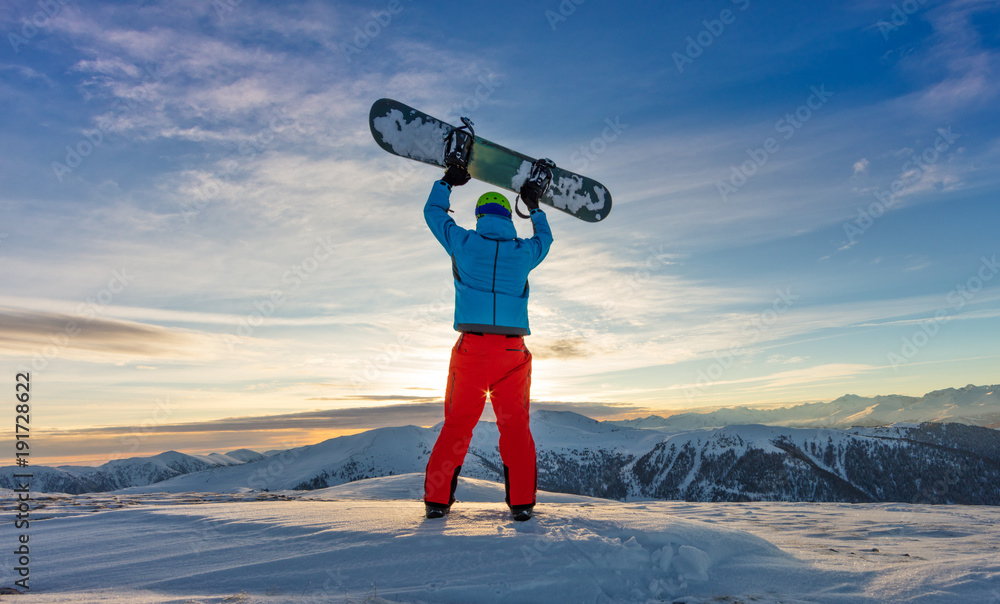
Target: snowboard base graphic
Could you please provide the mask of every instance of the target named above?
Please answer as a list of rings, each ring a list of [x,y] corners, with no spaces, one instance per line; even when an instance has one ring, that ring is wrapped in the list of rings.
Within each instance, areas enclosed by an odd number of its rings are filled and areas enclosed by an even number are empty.
[[[389,153],[444,168],[445,142],[448,135],[455,127],[397,101],[381,98],[371,106],[369,118],[370,129],[377,144]],[[539,201],[588,222],[599,222],[608,216],[612,207],[611,193],[596,180],[556,167],[552,171],[551,185]],[[473,178],[517,193],[529,174],[535,159],[482,138],[476,135],[467,169]]]

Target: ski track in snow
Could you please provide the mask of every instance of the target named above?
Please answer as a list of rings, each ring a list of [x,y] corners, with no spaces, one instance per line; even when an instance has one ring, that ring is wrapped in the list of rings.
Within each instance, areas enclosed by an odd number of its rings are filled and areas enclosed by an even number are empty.
[[[572,495],[540,493],[536,517],[525,523],[513,522],[502,502],[503,485],[462,478],[453,512],[443,520],[425,520],[418,500],[422,475],[409,474],[346,484],[315,491],[218,494],[102,494],[38,497],[32,515],[32,602],[546,602],[682,602],[686,604],[827,602],[1000,602],[1000,509],[986,506],[938,506],[889,504],[615,502]],[[12,493],[4,492],[4,510],[11,510]]]

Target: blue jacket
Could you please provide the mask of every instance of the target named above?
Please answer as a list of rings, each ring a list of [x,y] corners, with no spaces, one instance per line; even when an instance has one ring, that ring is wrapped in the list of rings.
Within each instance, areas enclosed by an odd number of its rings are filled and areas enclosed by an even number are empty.
[[[489,214],[478,219],[475,231],[459,227],[448,214],[451,187],[442,181],[436,181],[424,209],[424,217],[433,234],[451,256],[455,281],[455,330],[462,332],[474,332],[525,335],[530,333],[527,308],[529,294],[528,275],[546,256],[553,239],[545,214],[539,210],[532,211],[531,216],[535,235],[529,239],[518,239],[511,219]]]

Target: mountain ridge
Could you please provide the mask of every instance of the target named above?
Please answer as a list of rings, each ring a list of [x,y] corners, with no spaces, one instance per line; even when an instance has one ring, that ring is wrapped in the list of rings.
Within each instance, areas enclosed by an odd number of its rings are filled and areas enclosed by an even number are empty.
[[[908,421],[879,426],[825,427],[795,427],[755,422],[714,427],[706,424],[736,419],[760,419],[760,412],[782,411],[786,420],[834,423],[892,415],[910,420],[927,413],[926,406],[935,404],[934,417],[993,414],[998,388],[970,386],[938,390],[918,398],[892,394],[868,398],[848,394],[829,403],[809,403],[788,409],[752,410],[749,418],[740,409],[658,418],[675,421],[666,425],[643,420],[600,421],[569,411],[539,410],[532,413],[532,428],[538,448],[539,487],[551,491],[620,500],[679,499],[694,501],[919,501],[929,503],[999,503],[1000,483],[1000,431],[972,424]],[[191,455],[174,451],[110,462],[98,467],[32,467],[34,492],[231,492],[322,489],[370,478],[422,472],[441,424],[432,428],[409,426],[379,428],[266,455],[242,448],[225,454]],[[461,475],[496,482],[503,482],[497,427],[492,421],[478,423]],[[16,466],[0,467],[0,487],[15,488]]]
[[[927,393],[921,397],[894,394],[869,397],[847,394],[829,402],[811,402],[783,407],[759,409],[743,405],[702,412],[679,413],[668,416],[653,415],[629,420],[611,420],[614,424],[630,427],[671,431],[757,423],[790,427],[808,427],[849,428],[857,426],[871,427],[906,422],[962,423],[984,427],[1000,427],[1000,385],[977,386],[970,384],[961,388],[946,388]]]

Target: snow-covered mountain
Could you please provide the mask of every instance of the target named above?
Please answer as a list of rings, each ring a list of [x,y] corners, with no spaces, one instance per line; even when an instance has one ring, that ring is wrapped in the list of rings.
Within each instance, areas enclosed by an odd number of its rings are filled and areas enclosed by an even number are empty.
[[[802,428],[750,424],[690,429],[642,429],[613,422],[600,422],[575,413],[540,410],[532,414],[532,428],[538,451],[539,489],[617,500],[762,501],[926,502],[937,503],[1000,504],[1000,431],[961,423],[908,423],[888,427]],[[246,450],[197,457],[172,451],[152,457],[115,461],[96,468],[64,467],[33,467],[33,491],[74,493],[117,490],[129,492],[237,492],[271,490],[316,490],[369,478],[422,472],[439,429],[408,426],[372,430],[266,456]],[[950,412],[989,408],[997,400],[994,389],[970,387],[933,393],[919,399],[843,397],[829,404],[840,410],[825,415],[832,423],[847,421],[836,417],[881,417],[935,406]],[[503,482],[496,424],[479,422],[461,474],[466,477]],[[15,467],[0,468],[0,487],[15,488]],[[800,409],[802,418],[822,416],[808,409]]]
[[[247,449],[239,449],[225,454],[191,455],[171,450],[151,457],[137,457],[111,461],[96,467],[82,466],[33,466],[28,470],[33,474],[32,485],[33,490],[43,492],[81,493],[115,490],[128,487],[157,483],[174,477],[217,467],[227,467],[265,459],[264,455]],[[15,474],[27,471],[13,466],[0,468],[0,488],[14,488],[16,484]]]
[[[743,406],[719,409],[711,412],[674,414],[668,417],[655,416],[612,422],[622,426],[671,432],[747,424],[760,424],[793,427],[832,428],[870,427],[901,423],[959,423],[988,427],[1000,427],[1000,385],[984,386],[969,385],[958,389],[951,388],[928,393],[921,397],[894,395],[870,397],[846,395],[828,403],[807,403],[787,407],[764,409]]]
[[[860,502],[893,501],[936,503],[1000,504],[1000,431],[961,424],[926,424],[844,430],[804,429],[754,425],[698,430],[674,434],[622,427],[569,412],[539,411],[532,415],[533,431],[538,448],[539,489],[619,500],[682,499],[692,501],[827,501]],[[410,426],[399,428],[383,428],[286,451],[266,459],[237,466],[214,468],[124,490],[128,493],[321,489],[367,478],[422,472],[438,430]],[[496,424],[481,421],[475,432],[462,475],[502,483]]]

